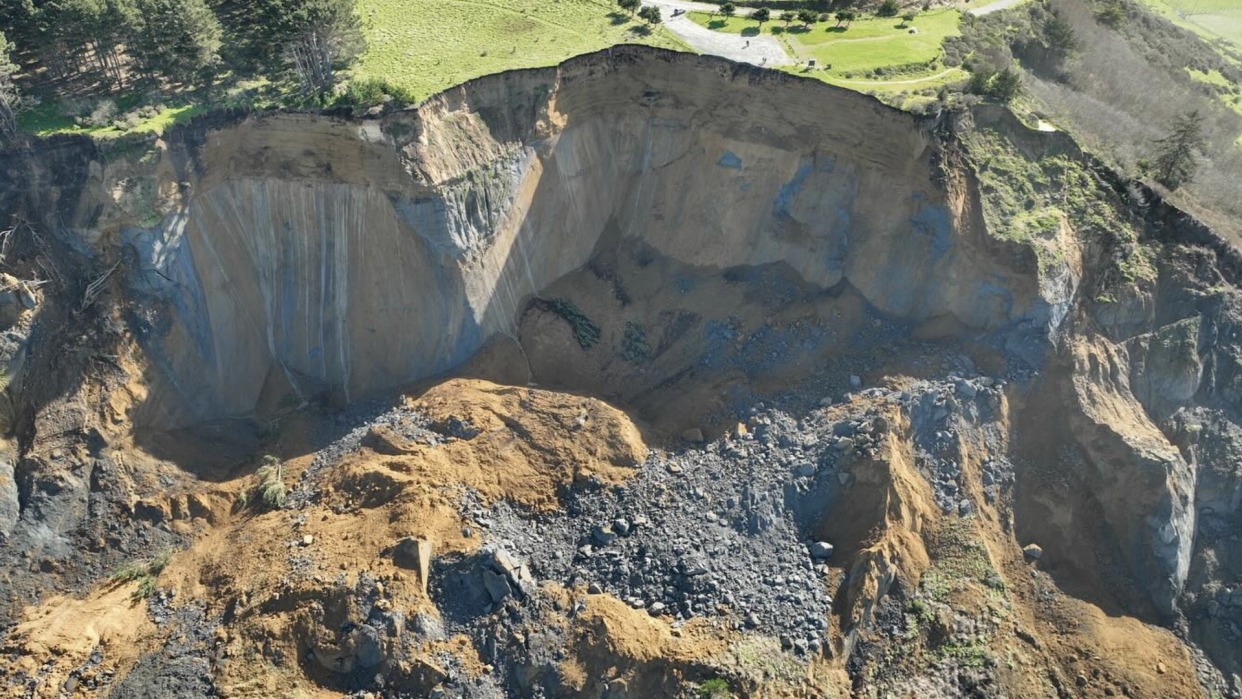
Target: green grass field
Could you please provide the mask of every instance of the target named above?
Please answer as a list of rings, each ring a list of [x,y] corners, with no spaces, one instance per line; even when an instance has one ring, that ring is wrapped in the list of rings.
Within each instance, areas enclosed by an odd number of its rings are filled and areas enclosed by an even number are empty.
[[[511,69],[550,66],[573,56],[628,42],[689,50],[661,25],[647,36],[636,32],[642,23],[619,11],[615,4],[601,0],[511,0],[503,3],[484,0],[359,0],[359,8],[369,46],[355,69],[355,75],[366,78],[380,78],[412,91],[418,100],[475,77]]]
[[[351,77],[380,79],[410,91],[417,100],[479,76],[512,69],[551,66],[575,55],[595,51],[620,43],[639,43],[690,51],[688,47],[661,25],[649,31],[641,21],[619,12],[615,4],[606,0],[513,0],[504,3],[481,0],[357,0],[369,46],[349,72]],[[208,110],[207,105],[193,104],[170,96],[168,109],[124,126],[79,126],[66,114],[60,100],[49,100],[21,115],[21,128],[40,137],[61,133],[84,134],[103,139],[144,132],[158,132]],[[239,91],[261,83],[267,87],[261,99],[265,106],[295,94],[291,86],[269,84],[264,79],[239,82]],[[118,115],[126,114],[141,102],[139,94],[115,96]]]
[[[770,34],[781,40],[792,55],[801,60],[815,59],[818,65],[828,67],[821,76],[829,80],[863,80],[871,77],[874,70],[881,69],[896,76],[911,72],[910,78],[927,77],[940,73],[943,69],[936,64],[944,38],[959,35],[960,14],[955,10],[921,13],[908,28],[900,18],[865,17],[847,25],[837,26],[834,20],[813,25],[808,29],[792,23],[787,27],[781,21],[770,21],[762,27],[762,34]],[[689,16],[692,21],[713,30],[748,35],[760,34],[758,24],[752,20],[740,17],[726,18],[692,11]],[[889,76],[874,78],[886,82]]]
[[[1149,8],[1183,26],[1207,38],[1223,38],[1242,49],[1242,0],[1140,0]]]

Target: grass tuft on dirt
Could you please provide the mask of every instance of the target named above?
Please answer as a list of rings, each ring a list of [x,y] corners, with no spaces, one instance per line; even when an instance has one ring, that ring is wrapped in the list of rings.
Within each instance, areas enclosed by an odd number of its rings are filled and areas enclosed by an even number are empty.
[[[154,593],[156,580],[158,576],[167,566],[172,556],[172,550],[165,550],[148,560],[131,562],[113,572],[109,578],[113,583],[122,584],[133,582],[138,583],[131,595],[131,601],[136,602],[149,597]]]

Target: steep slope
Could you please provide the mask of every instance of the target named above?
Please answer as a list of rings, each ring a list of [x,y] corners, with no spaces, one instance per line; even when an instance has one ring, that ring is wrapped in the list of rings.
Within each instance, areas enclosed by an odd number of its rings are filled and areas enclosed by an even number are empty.
[[[547,69],[488,76],[433,97],[415,109],[362,118],[312,114],[216,115],[123,151],[65,138],[0,155],[0,211],[17,225],[6,236],[6,441],[0,474],[0,549],[10,626],[0,669],[13,696],[38,688],[130,698],[157,684],[172,695],[268,696],[288,685],[295,694],[642,696],[672,695],[717,678],[745,696],[801,696],[807,693],[1192,697],[1203,691],[1242,691],[1230,646],[1238,637],[1242,337],[1237,254],[1205,228],[1102,167],[1064,134],[1033,132],[995,108],[926,121],[825,84],[709,58],[622,46]],[[118,607],[118,589],[135,590],[153,628]],[[84,614],[101,618],[80,637],[68,630]]]

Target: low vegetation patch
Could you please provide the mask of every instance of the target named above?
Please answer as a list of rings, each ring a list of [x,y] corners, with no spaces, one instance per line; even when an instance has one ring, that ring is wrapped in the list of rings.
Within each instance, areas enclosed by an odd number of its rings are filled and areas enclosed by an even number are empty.
[[[569,324],[578,343],[583,350],[589,350],[599,343],[601,334],[599,326],[582,312],[576,305],[565,299],[552,299],[544,302],[546,308],[559,316]]]
[[[935,602],[950,604],[955,593],[965,590],[971,586],[1003,594],[1006,586],[995,570],[985,545],[979,538],[970,519],[947,517],[940,524],[933,541],[935,564],[920,577],[919,586],[922,593]]]
[[[131,595],[131,600],[135,602],[148,598],[154,593],[158,576],[171,560],[172,550],[165,550],[149,560],[132,562],[114,571],[109,578],[113,583],[122,584],[134,582],[138,583]]]
[[[1064,241],[1060,240],[1060,225],[1064,220],[1080,239],[1097,241],[1115,249],[1115,270],[1121,279],[1131,284],[1154,279],[1156,272],[1149,247],[1141,243],[1139,233],[1122,203],[1113,192],[1104,188],[1079,160],[1067,153],[1051,152],[1038,159],[1030,158],[1018,151],[1010,140],[989,129],[978,129],[968,137],[969,153],[974,162],[984,196],[984,212],[991,234],[1031,247],[1035,253],[1042,271],[1062,262]]]
[[[107,139],[129,134],[160,134],[173,125],[186,122],[208,110],[208,106],[181,101],[166,105],[157,94],[149,98],[132,93],[115,98],[54,100],[37,103],[21,113],[18,122],[22,129],[37,136],[47,136],[60,133],[80,134]]]
[[[633,364],[640,364],[650,360],[652,349],[648,341],[645,329],[643,325],[627,321],[623,338],[622,355],[625,360]]]
[[[699,686],[697,694],[699,699],[732,699],[732,694],[728,684],[724,679],[718,678],[712,678],[704,682]]]

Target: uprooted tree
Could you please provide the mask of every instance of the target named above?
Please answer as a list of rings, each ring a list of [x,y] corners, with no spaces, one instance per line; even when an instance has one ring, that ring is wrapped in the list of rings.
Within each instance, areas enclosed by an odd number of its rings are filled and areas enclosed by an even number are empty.
[[[286,494],[283,478],[283,462],[277,457],[270,455],[264,455],[262,465],[255,471],[256,483],[252,488],[239,493],[237,504],[241,507],[255,507],[268,510],[277,509],[283,506]]]

